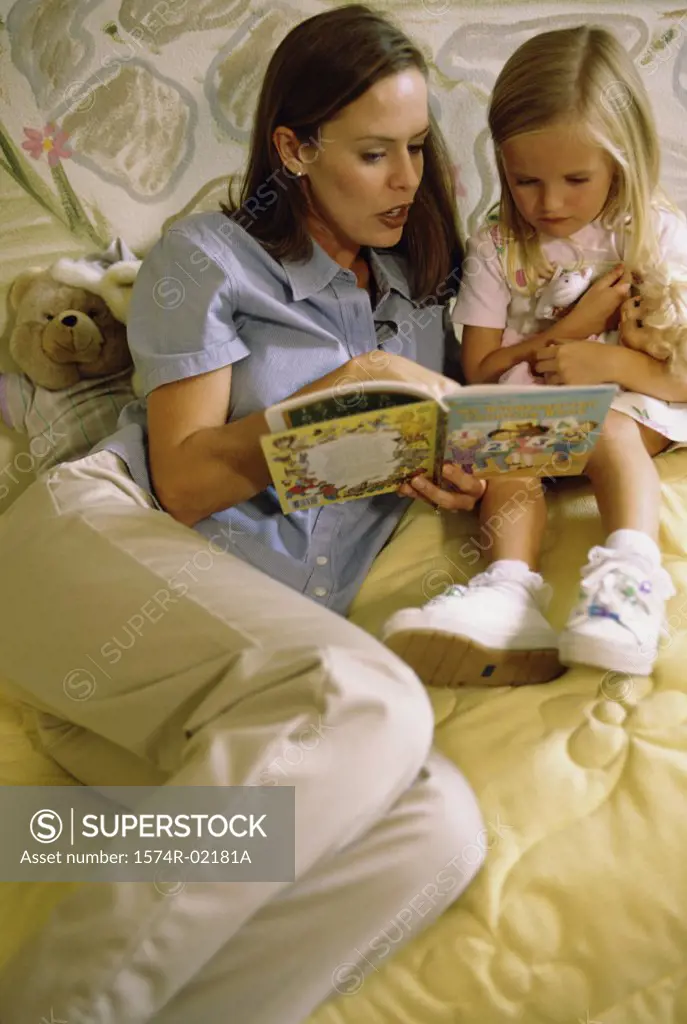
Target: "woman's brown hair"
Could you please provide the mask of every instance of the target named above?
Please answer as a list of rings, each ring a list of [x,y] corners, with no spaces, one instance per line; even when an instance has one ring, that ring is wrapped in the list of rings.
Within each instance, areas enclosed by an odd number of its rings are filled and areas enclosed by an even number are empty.
[[[274,130],[281,125],[291,128],[301,143],[316,147],[322,127],[379,80],[415,67],[427,78],[428,68],[418,48],[393,24],[364,5],[353,4],[312,16],[295,27],[276,49],[265,73],[254,122],[248,163],[238,202],[233,201],[231,183],[228,205],[222,205],[223,212],[237,221],[277,259],[306,260],[312,255],[312,241],[307,230],[307,199],[297,181],[284,169],[273,141]],[[407,257],[412,297],[425,298],[436,293],[463,255],[456,217],[455,187],[446,145],[435,119],[430,112],[430,131],[424,146],[424,171],[401,240],[394,249]],[[447,297],[456,287],[437,293]]]

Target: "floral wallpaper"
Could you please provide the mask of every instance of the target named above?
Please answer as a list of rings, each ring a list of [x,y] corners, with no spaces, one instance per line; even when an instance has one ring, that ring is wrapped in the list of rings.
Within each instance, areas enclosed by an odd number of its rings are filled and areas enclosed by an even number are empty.
[[[93,251],[120,234],[137,253],[144,253],[170,219],[193,210],[214,207],[225,192],[228,174],[240,171],[245,158],[258,87],[271,52],[287,31],[305,16],[326,9],[334,0],[268,3],[264,0],[14,0],[0,0],[0,234],[0,299],[16,274],[29,265],[46,265],[58,256]],[[461,216],[467,230],[473,227],[496,198],[496,180],[484,113],[494,78],[510,52],[529,35],[545,29],[592,21],[612,28],[634,56],[653,99],[663,143],[665,187],[687,210],[687,9],[666,9],[663,3],[605,0],[542,0],[528,3],[458,0],[385,0],[375,6],[393,15],[421,46],[431,66],[432,102],[452,149]],[[0,335],[7,326],[6,303],[0,301]]]

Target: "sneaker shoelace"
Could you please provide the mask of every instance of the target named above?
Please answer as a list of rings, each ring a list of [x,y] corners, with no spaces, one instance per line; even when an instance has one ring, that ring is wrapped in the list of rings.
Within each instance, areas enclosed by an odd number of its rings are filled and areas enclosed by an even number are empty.
[[[580,598],[589,602],[587,610],[589,614],[612,618],[620,623],[623,612],[629,604],[648,615],[654,614],[654,606],[657,600],[665,601],[675,593],[669,576],[661,566],[646,572],[646,560],[639,558],[634,559],[626,553],[602,547],[596,547],[591,550],[588,564],[582,569],[581,591]],[[630,565],[637,571],[635,575],[629,569]]]

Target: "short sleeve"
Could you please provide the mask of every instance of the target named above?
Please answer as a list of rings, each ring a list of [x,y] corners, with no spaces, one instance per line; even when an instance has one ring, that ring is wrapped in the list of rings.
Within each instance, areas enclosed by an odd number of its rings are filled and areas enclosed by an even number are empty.
[[[662,208],[659,212],[658,238],[661,255],[668,267],[677,271],[681,270],[683,275],[687,273],[687,220],[683,214]]]
[[[488,231],[479,233],[468,240],[465,258],[463,262],[461,283],[458,296],[452,315],[452,320],[456,324],[495,328],[505,328],[511,296],[492,237]]]
[[[235,305],[234,291],[228,269],[223,267],[186,233],[172,227],[144,258],[135,282],[128,315],[127,336],[134,363],[145,395],[161,385],[216,370],[240,360],[250,353],[238,335],[233,320]]]

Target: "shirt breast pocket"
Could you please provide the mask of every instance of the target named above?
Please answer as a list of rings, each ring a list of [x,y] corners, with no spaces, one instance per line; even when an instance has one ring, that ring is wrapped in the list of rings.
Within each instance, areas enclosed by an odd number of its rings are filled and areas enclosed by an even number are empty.
[[[400,339],[397,340],[398,336],[397,326],[395,322],[388,321],[376,322],[376,339],[377,347],[390,351],[394,351],[400,354],[400,349],[393,346],[401,344]]]

